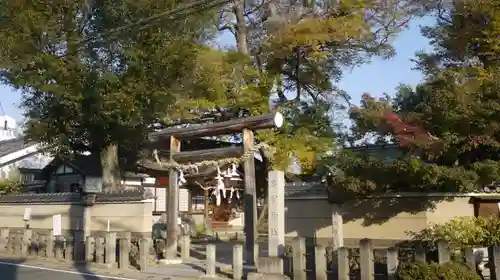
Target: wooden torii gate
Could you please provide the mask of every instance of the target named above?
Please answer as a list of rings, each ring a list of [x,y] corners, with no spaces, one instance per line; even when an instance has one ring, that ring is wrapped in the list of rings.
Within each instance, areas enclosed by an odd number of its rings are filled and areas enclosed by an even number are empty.
[[[283,117],[281,113],[273,113],[269,114],[254,116],[226,121],[183,128],[166,128],[156,132],[150,133],[148,137],[150,141],[158,141],[164,139],[170,139],[170,162],[180,162],[184,161],[193,162],[240,156],[253,149],[254,139],[253,131],[265,129],[280,128],[283,123]],[[254,250],[257,237],[257,201],[256,192],[254,159],[253,156],[243,161],[244,173],[244,182],[245,228],[247,259],[247,264],[253,265],[257,252]],[[175,230],[169,230],[177,228],[179,197],[178,171],[172,168],[169,171],[169,188],[166,202],[167,222],[166,260],[173,260],[177,259],[178,238]],[[181,152],[180,140],[204,137],[226,135],[233,133],[243,133],[243,146],[211,149]]]

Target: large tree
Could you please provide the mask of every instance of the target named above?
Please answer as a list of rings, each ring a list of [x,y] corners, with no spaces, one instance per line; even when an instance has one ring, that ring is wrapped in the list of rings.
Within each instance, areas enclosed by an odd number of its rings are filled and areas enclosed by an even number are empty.
[[[421,6],[415,5],[418,1],[407,0],[387,1],[356,1],[280,1],[264,0],[262,1],[235,1],[221,9],[219,29],[234,34],[237,52],[250,57],[255,68],[262,78],[256,81],[265,84],[264,88],[268,90],[263,109],[278,109],[285,113],[286,125],[279,133],[259,133],[258,138],[271,144],[277,148],[273,163],[282,168],[287,167],[292,157],[301,161],[304,172],[312,170],[316,156],[332,148],[337,131],[339,106],[347,98],[347,94],[335,86],[342,76],[344,68],[361,65],[373,56],[391,57],[394,53],[389,40],[406,26],[407,22],[420,11]]]
[[[202,45],[213,33],[211,29],[213,16],[206,10],[186,16],[189,11],[181,11],[168,17],[151,17],[179,7],[176,1],[125,0],[121,1],[3,1],[0,5],[0,35],[2,42],[0,53],[0,65],[2,82],[23,92],[22,104],[27,119],[26,134],[28,138],[48,144],[59,154],[87,151],[100,155],[103,173],[103,184],[105,188],[119,188],[120,176],[118,147],[136,148],[143,139],[151,123],[183,107],[179,101],[197,93],[194,87],[185,88],[184,82],[196,67],[199,54],[205,49]],[[130,24],[141,20],[141,25]]]
[[[441,3],[434,7],[437,25],[423,28],[423,34],[429,38],[434,49],[431,53],[421,53],[417,55],[417,66],[425,75],[424,81],[415,88],[401,85],[394,98],[377,99],[365,94],[361,107],[352,108],[351,115],[355,125],[351,136],[357,140],[368,137],[376,138],[379,143],[390,142],[399,145],[404,154],[390,163],[373,157],[339,156],[337,166],[339,173],[334,179],[334,185],[338,188],[344,187],[359,194],[367,194],[376,192],[419,191],[431,192],[442,191],[469,192],[487,187],[496,188],[500,177],[500,84],[500,50],[497,37],[500,31],[500,5],[494,1],[454,1],[447,6]]]

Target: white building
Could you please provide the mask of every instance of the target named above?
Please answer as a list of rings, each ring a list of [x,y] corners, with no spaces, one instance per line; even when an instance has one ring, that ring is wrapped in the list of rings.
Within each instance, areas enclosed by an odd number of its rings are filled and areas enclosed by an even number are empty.
[[[48,155],[42,153],[41,145],[35,142],[26,142],[22,136],[18,135],[18,128],[15,119],[6,115],[0,116],[0,180],[7,179],[15,171],[21,169],[39,170],[46,166],[53,158]],[[29,183],[35,179],[31,174],[24,174],[21,178],[25,183]]]
[[[0,118],[0,141],[2,141],[16,138],[17,127],[17,123],[15,119],[7,115],[1,115]]]

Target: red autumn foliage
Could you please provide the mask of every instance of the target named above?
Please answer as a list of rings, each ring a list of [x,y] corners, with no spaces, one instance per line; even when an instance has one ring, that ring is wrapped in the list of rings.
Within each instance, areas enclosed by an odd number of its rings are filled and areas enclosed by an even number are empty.
[[[426,131],[422,128],[408,123],[402,120],[396,113],[390,111],[386,112],[382,115],[382,119],[391,126],[395,137],[399,141],[399,145],[404,147],[408,147],[416,144],[423,143],[423,141],[427,142],[431,139]]]

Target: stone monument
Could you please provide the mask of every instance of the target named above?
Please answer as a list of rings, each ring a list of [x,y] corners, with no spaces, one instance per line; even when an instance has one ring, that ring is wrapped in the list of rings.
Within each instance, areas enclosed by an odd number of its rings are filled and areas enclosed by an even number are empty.
[[[269,200],[268,213],[268,247],[270,257],[282,257],[284,252],[285,242],[285,215],[284,194],[285,180],[283,171],[270,171],[268,178],[268,196]]]

